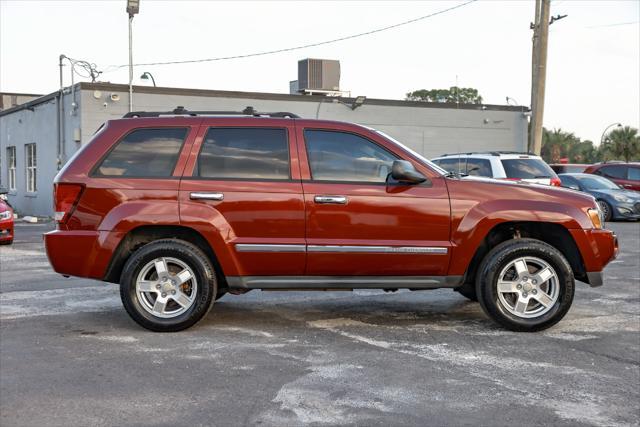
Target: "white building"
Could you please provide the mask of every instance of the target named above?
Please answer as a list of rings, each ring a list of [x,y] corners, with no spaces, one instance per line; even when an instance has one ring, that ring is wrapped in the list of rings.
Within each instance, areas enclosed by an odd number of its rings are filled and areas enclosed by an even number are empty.
[[[527,108],[511,106],[431,103],[367,98],[363,104],[352,109],[355,99],[334,97],[134,86],[134,111],[170,111],[180,105],[189,110],[226,110],[241,111],[248,106],[264,112],[285,111],[297,114],[301,117],[337,120],[357,123],[381,130],[427,157],[434,157],[444,153],[500,150],[527,151]],[[107,120],[119,118],[128,112],[128,86],[108,83],[80,83],[65,89],[62,101],[58,92],[40,97],[23,104],[0,111],[0,186],[9,189],[9,202],[23,215],[52,216],[52,180],[62,165],[84,144],[90,141],[92,134]]]

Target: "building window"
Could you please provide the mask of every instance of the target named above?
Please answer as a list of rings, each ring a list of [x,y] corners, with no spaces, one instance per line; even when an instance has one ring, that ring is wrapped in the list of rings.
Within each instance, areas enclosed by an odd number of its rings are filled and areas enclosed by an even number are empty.
[[[7,156],[7,172],[8,188],[11,192],[16,190],[16,146],[11,146],[6,148]]]
[[[36,146],[35,142],[30,144],[25,144],[26,173],[27,188],[27,192],[31,193],[35,193],[37,190],[37,175],[36,177],[37,165]]]

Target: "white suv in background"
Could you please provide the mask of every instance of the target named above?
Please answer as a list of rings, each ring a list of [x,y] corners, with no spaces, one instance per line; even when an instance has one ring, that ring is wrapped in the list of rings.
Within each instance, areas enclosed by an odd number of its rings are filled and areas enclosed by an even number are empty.
[[[535,155],[524,153],[500,151],[493,152],[479,152],[448,154],[432,159],[433,163],[450,172],[461,174],[494,178],[498,179],[519,180],[548,185],[560,186],[560,180],[557,175],[541,157]]]

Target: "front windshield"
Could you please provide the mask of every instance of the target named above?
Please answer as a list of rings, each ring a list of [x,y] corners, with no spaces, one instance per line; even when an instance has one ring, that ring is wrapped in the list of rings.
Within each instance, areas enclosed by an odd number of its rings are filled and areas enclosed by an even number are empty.
[[[582,186],[589,190],[617,189],[619,189],[618,185],[611,181],[605,178],[597,176],[575,176]]]
[[[370,129],[387,139],[396,144],[429,166],[434,170],[442,175],[447,175],[449,172],[430,161],[423,156],[389,135],[379,130],[375,129],[369,128]]]

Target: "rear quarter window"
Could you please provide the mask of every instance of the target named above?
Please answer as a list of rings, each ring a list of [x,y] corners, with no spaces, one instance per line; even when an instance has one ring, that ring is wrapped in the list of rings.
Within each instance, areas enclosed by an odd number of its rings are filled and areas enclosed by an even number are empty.
[[[640,167],[629,167],[628,170],[628,178],[629,180],[633,180],[640,181]]]
[[[504,168],[507,178],[522,179],[550,178],[556,176],[555,172],[551,169],[552,168],[541,159],[531,158],[519,158],[517,159],[502,159],[501,161]]]
[[[121,139],[106,156],[95,170],[93,175],[100,177],[168,177],[172,175],[180,152],[188,132],[188,128],[147,128],[134,130]]]

